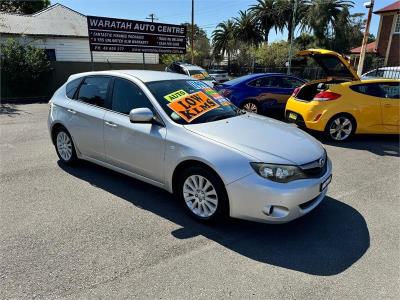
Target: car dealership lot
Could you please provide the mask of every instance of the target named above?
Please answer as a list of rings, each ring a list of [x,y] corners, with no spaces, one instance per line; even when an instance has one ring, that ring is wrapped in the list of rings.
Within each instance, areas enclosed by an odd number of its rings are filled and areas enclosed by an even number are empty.
[[[274,297],[297,298],[399,298],[399,247],[400,177],[399,143],[395,137],[356,137],[354,141],[343,145],[326,145],[328,154],[332,160],[334,169],[328,197],[319,207],[303,218],[285,225],[268,225],[234,220],[212,227],[202,225],[187,217],[179,204],[168,193],[154,187],[89,163],[71,168],[60,164],[49,138],[46,124],[48,104],[28,104],[24,105],[3,105],[0,117],[1,196],[0,201],[0,298],[75,298],[79,297],[130,298],[223,298],[270,298]]]

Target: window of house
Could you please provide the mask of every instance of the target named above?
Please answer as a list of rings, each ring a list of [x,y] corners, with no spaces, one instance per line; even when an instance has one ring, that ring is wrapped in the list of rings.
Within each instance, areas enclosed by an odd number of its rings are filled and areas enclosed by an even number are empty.
[[[395,33],[400,33],[400,15],[397,15],[397,18],[395,28]]]
[[[44,49],[45,54],[48,60],[51,61],[56,61],[56,54],[55,49]]]

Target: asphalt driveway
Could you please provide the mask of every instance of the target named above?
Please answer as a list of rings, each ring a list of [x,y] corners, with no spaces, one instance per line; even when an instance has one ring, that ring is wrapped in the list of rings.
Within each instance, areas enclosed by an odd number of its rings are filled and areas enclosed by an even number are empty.
[[[199,224],[185,215],[178,202],[166,192],[128,177],[86,162],[76,167],[67,167],[60,164],[48,135],[46,121],[48,109],[47,104],[7,105],[1,106],[0,122],[0,298],[158,298],[162,299],[213,298],[267,298],[396,299],[400,298],[399,219],[400,207],[400,166],[398,137],[359,137],[350,143],[326,146],[334,167],[334,177],[326,200],[306,217],[285,225],[268,225],[234,220],[212,227]]]

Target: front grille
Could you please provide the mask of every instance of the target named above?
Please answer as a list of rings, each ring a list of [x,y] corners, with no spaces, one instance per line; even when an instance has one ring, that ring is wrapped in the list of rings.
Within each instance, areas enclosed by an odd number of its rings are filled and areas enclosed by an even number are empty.
[[[325,153],[320,159],[319,159],[309,163],[300,166],[300,169],[301,167],[303,173],[308,177],[306,178],[319,178],[323,176],[326,172],[327,171],[328,159],[326,152]],[[320,160],[323,158],[324,162],[322,166],[320,166]]]

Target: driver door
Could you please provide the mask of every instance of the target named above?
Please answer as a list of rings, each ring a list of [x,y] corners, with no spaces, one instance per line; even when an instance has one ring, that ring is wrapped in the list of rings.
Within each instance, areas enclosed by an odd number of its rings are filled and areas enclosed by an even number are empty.
[[[162,184],[164,183],[164,159],[166,128],[158,123],[131,123],[129,117],[129,113],[132,109],[146,107],[150,109],[154,112],[154,108],[149,100],[140,87],[128,80],[120,78],[114,78],[112,96],[111,110],[107,111],[104,117],[104,131],[105,153],[107,162],[115,166],[136,174],[147,178]]]

